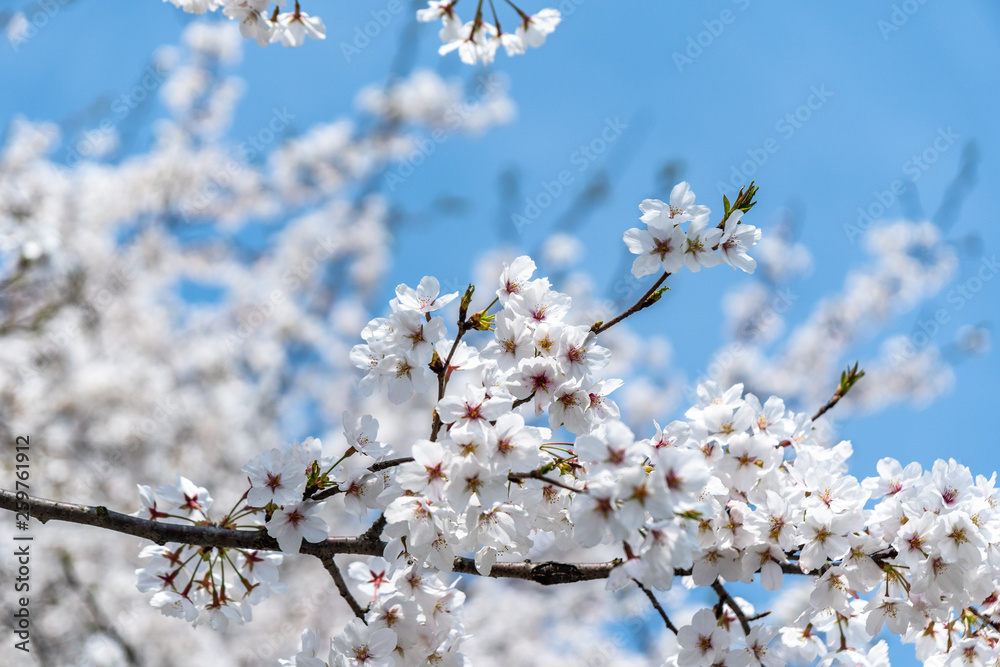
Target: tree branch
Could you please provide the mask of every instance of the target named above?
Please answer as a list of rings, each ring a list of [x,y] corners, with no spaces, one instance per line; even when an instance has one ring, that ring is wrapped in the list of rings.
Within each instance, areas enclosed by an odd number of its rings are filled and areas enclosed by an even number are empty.
[[[606,563],[574,563],[550,562],[533,563],[529,561],[513,563],[499,562],[494,564],[489,575],[493,578],[510,578],[528,580],[547,586],[552,585],[607,578],[613,568],[621,564],[620,558]],[[457,573],[478,575],[474,560],[470,558],[457,557],[454,561],[453,571]]]
[[[69,587],[76,592],[91,615],[98,629],[119,645],[127,660],[129,665],[140,667],[142,663],[138,650],[121,635],[100,606],[96,598],[90,590],[81,584],[76,574],[70,553],[65,550],[61,550],[60,555],[64,576]]]
[[[333,580],[340,594],[345,600],[351,609],[355,616],[359,618],[367,625],[366,614],[366,609],[362,608],[351,593],[343,576],[335,562],[334,554],[325,554],[319,558],[328,572]]]
[[[93,526],[146,539],[161,545],[170,542],[218,548],[236,548],[252,550],[280,551],[277,541],[269,536],[263,529],[253,530],[235,530],[213,526],[164,523],[127,515],[99,506],[79,505],[29,497],[30,516],[44,523],[53,520]],[[380,555],[383,547],[357,537],[333,537],[316,544],[303,542],[301,552],[317,556],[325,554],[344,553],[363,555]],[[15,511],[18,501],[14,492],[0,489],[0,509]]]
[[[266,551],[281,551],[278,543],[263,530],[235,530],[203,525],[184,525],[163,523],[119,513],[100,506],[86,506],[29,497],[30,515],[43,523],[53,520],[92,526],[147,539],[159,544],[170,542],[217,548],[235,548]],[[607,578],[613,568],[622,562],[618,559],[605,563],[520,562],[495,564],[489,576],[493,578],[511,578],[532,581],[544,585],[550,585]],[[385,545],[379,538],[386,519],[382,516],[363,534],[356,537],[331,537],[319,543],[302,542],[300,553],[317,557],[321,559],[337,554],[382,555]],[[473,559],[459,557],[454,560],[453,572],[480,576]],[[0,509],[15,511],[17,501],[15,493],[0,488]]]
[[[743,611],[732,597],[717,578],[712,585],[713,589],[717,594],[721,603],[725,603],[733,611],[740,623],[745,635],[749,635],[751,630],[749,622]]]
[[[374,463],[368,469],[372,472],[377,472],[389,468],[411,462],[415,459],[411,457],[400,457],[402,458],[392,459]]]
[[[849,391],[857,381],[866,374],[863,370],[859,370],[858,363],[855,363],[853,368],[849,368],[842,373],[840,383],[836,391],[826,404],[819,409],[811,419],[815,421],[838,403]]]
[[[667,628],[677,635],[678,631],[677,629],[671,621],[663,608],[652,592],[636,579],[633,580],[639,588],[648,598],[656,610],[661,616],[665,623]]]
[[[537,470],[527,472],[510,472],[507,479],[520,485],[526,479],[535,479],[557,487],[565,489],[575,493],[587,493],[586,489],[578,489],[574,487],[557,480],[546,477]]]
[[[595,323],[590,329],[596,334],[600,334],[626,318],[655,303],[657,301],[651,299],[656,291],[671,274],[666,271],[641,298],[630,308],[608,322],[603,322]]]

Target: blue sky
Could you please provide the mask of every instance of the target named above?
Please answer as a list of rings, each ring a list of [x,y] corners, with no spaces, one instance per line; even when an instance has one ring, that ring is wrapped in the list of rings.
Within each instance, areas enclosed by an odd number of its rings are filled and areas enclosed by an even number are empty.
[[[494,69],[507,74],[519,112],[517,121],[479,138],[451,138],[392,195],[407,210],[422,210],[442,192],[464,196],[470,202],[463,215],[441,217],[397,235],[397,260],[385,289],[430,274],[460,282],[468,278],[468,247],[518,238],[527,250],[545,236],[598,169],[609,169],[613,191],[576,229],[588,246],[587,261],[600,281],[610,281],[621,260],[621,232],[637,224],[637,205],[643,198],[669,196],[656,175],[667,161],[684,161],[682,176],[706,204],[720,206],[716,184],[753,157],[767,153],[752,175],[762,190],[751,222],[765,228],[782,207],[795,212],[800,240],[814,253],[814,272],[796,285],[800,298],[789,317],[801,320],[816,300],[842,284],[845,271],[861,263],[860,249],[843,230],[899,178],[908,191],[887,209],[890,218],[917,211],[932,216],[959,169],[963,149],[974,142],[979,160],[975,184],[952,213],[949,241],[977,239],[978,253],[963,256],[958,280],[968,279],[1000,246],[992,235],[995,204],[990,204],[1000,167],[1000,129],[995,119],[1000,100],[1000,5],[983,0],[962,3],[924,2],[765,3],[760,0],[632,3],[566,0],[560,6],[573,8],[544,47],[514,59],[500,55]],[[0,12],[23,9],[31,16],[45,13],[45,24],[16,51],[0,42],[0,129],[16,114],[68,124],[99,120],[110,113],[110,103],[139,80],[155,46],[176,42],[189,17],[158,0],[77,0],[47,13],[40,3],[0,0]],[[347,61],[340,46],[389,2],[308,2],[303,4],[325,18],[329,38],[295,50],[246,44],[246,57],[234,70],[249,84],[232,133],[235,141],[264,124],[276,106],[295,113],[298,130],[351,112],[354,94],[367,83],[384,81],[412,12],[396,14],[367,47]],[[1000,468],[1000,438],[989,417],[998,413],[1000,368],[995,351],[957,365],[955,390],[923,411],[907,406],[841,422],[842,436],[855,441],[854,473],[865,477],[884,454],[929,465],[938,457],[954,456],[983,474]],[[668,306],[690,318],[690,325],[671,334],[680,368],[697,377],[722,339],[719,295],[748,277],[719,269],[677,279]],[[575,169],[574,153],[616,119],[628,127],[520,237],[513,235],[498,183],[501,171],[516,168],[523,196],[534,196],[563,169]],[[996,323],[1000,280],[993,280],[960,310],[945,301],[946,288],[935,304],[954,315],[934,341],[946,344],[962,324]],[[438,57],[437,26],[423,25],[418,34],[416,63],[456,77],[474,73],[455,56]],[[942,133],[956,138],[923,170],[911,158],[928,149]],[[909,333],[921,313],[913,312],[894,321],[891,332]],[[783,119],[811,100],[814,107],[797,127]],[[463,0],[457,8],[468,19],[475,2]],[[863,357],[875,348],[867,344],[844,362]],[[521,7],[534,12],[546,4],[524,1]],[[655,313],[637,325],[653,328]],[[450,259],[443,276],[440,256]]]

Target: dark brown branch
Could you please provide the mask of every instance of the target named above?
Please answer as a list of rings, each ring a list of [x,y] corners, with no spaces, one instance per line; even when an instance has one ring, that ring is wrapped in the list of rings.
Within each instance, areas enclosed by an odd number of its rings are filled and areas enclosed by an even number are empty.
[[[678,631],[671,621],[663,608],[659,602],[655,597],[652,591],[645,587],[638,580],[634,579],[633,580],[639,588],[647,597],[650,601],[655,609],[660,614],[666,625],[666,627],[676,635]]]
[[[544,585],[552,585],[607,578],[613,568],[621,564],[620,558],[606,563],[573,563],[551,562],[532,563],[528,561],[515,563],[499,562],[494,564],[489,575],[493,578],[510,578],[528,580]],[[453,572],[465,574],[479,574],[473,559],[459,557],[454,560]]]
[[[814,421],[818,420],[821,416],[834,407],[842,397],[838,392],[833,395],[826,404],[821,407],[813,416],[810,420]]]
[[[608,322],[595,323],[590,329],[596,334],[600,334],[626,318],[652,305],[655,301],[650,300],[653,295],[662,284],[671,274],[666,271],[641,298],[630,308]]]
[[[864,370],[860,370],[856,362],[853,368],[849,367],[846,371],[842,373],[840,383],[836,391],[825,405],[820,408],[812,418],[812,421],[815,421],[829,410],[833,408],[865,374]]]
[[[351,593],[343,576],[335,562],[333,554],[325,554],[320,559],[333,580],[340,594],[348,604],[355,616],[359,618],[367,625],[366,615],[366,609],[362,608]]]
[[[515,400],[512,405],[512,409],[515,409],[520,406],[527,403],[532,400],[535,396],[535,390],[532,393],[524,398]]]
[[[63,503],[37,498],[29,497],[30,515],[43,523],[52,520],[93,526],[150,540],[159,544],[171,542],[218,548],[236,548],[269,551],[280,551],[279,544],[263,530],[232,530],[213,526],[168,524],[135,517],[112,511],[107,508]],[[620,564],[620,559],[604,563],[519,562],[515,563],[496,563],[489,576],[495,578],[511,578],[532,581],[544,585],[550,585],[607,578],[613,568]],[[385,545],[379,538],[386,522],[383,515],[363,535],[356,537],[331,537],[320,543],[302,542],[301,553],[321,558],[337,554],[382,555]],[[454,560],[453,569],[456,573],[479,575],[473,559],[460,557]],[[15,511],[17,501],[14,492],[0,489],[0,509]],[[679,576],[691,573],[678,571]]]
[[[749,635],[751,630],[749,622],[745,614],[738,604],[728,592],[717,578],[712,585],[713,589],[717,594],[721,603],[725,603],[733,611],[740,623],[745,635]]]
[[[318,502],[319,501],[324,500],[337,494],[346,492],[340,486],[335,484],[335,485],[317,492],[307,498]]]
[[[402,458],[392,459],[374,463],[368,469],[373,472],[377,472],[389,468],[411,462],[415,459],[411,457],[400,457]]]
[[[525,472],[510,472],[507,479],[520,485],[526,479],[532,479],[541,481],[554,486],[568,490],[575,493],[587,493],[586,489],[578,489],[572,486],[566,484],[558,480],[552,479],[545,476],[535,469],[534,471]]]
[[[278,543],[263,530],[235,530],[213,526],[164,523],[136,517],[113,511],[101,506],[79,505],[29,497],[30,516],[43,523],[53,520],[93,526],[146,539],[161,545],[170,542],[220,548],[236,548],[252,550],[280,551]],[[366,555],[381,555],[382,546],[356,537],[332,537],[317,544],[302,542],[301,553],[319,556],[324,554],[343,553]],[[0,509],[15,511],[17,501],[15,493],[0,488]]]
[[[359,539],[377,544],[382,545],[381,538],[381,534],[387,523],[384,513],[382,513],[365,532],[361,535]]]
[[[69,587],[76,592],[91,615],[98,629],[119,645],[129,664],[135,667],[140,667],[142,663],[138,651],[121,635],[100,606],[92,592],[79,581],[72,563],[72,558],[69,552],[62,550],[60,554],[64,576]]]

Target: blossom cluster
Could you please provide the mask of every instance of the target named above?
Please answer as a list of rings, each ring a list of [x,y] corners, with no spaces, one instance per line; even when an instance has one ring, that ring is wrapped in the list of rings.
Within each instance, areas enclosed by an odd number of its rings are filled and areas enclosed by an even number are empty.
[[[329,665],[387,665],[459,660],[464,630],[455,615],[465,595],[437,577],[468,557],[480,575],[535,554],[540,541],[562,549],[621,548],[606,580],[609,590],[667,591],[679,577],[687,587],[710,587],[721,596],[715,610],[703,609],[676,632],[676,651],[667,664],[780,665],[786,660],[878,662],[885,647],[869,648],[883,627],[917,645],[917,655],[930,663],[1000,661],[997,630],[1000,539],[995,478],[976,477],[956,461],[938,461],[930,471],[883,458],[876,476],[861,481],[847,473],[850,442],[829,446],[814,417],[790,411],[777,396],[762,401],[738,384],[724,390],[712,381],[698,386],[697,401],[684,415],[641,440],[621,421],[617,404],[608,397],[621,381],[601,376],[611,352],[597,342],[603,328],[567,324],[572,300],[535,273],[535,262],[525,255],[504,266],[491,304],[470,313],[475,288],[442,295],[437,279],[426,276],[416,288],[399,285],[388,317],[370,320],[350,357],[365,373],[359,388],[368,395],[382,389],[392,404],[401,405],[418,396],[435,396],[427,438],[408,443],[380,443],[376,418],[344,413],[345,450],[334,459],[315,438],[261,454],[243,468],[250,480],[244,507],[218,524],[234,528],[238,517],[264,515],[266,530],[286,554],[327,538],[326,524],[318,515],[329,496],[343,495],[345,509],[362,520],[378,510],[382,556],[351,564],[348,572],[371,602],[331,644]],[[223,549],[182,556],[183,546],[147,548],[154,562],[139,572],[141,589],[158,591],[151,602],[165,612],[224,628],[227,620],[248,620],[249,604],[265,597],[278,581],[273,569],[242,552],[235,563]],[[703,239],[704,250],[718,250],[730,238],[737,258],[759,240],[759,230],[741,224],[739,237],[731,228],[752,205],[752,195],[727,206],[725,221],[706,235],[708,213],[683,182],[673,189],[670,205],[647,199],[641,208],[648,228],[656,232],[688,222],[685,240]],[[176,485],[140,490],[148,518],[207,523],[208,492],[179,477]],[[784,590],[787,576],[805,581],[807,594],[775,624],[754,624],[753,606],[726,593],[725,583],[759,581],[765,591]],[[244,602],[237,605],[214,566],[224,561],[237,570]],[[317,637],[307,633],[296,664],[322,664]],[[440,314],[458,299],[458,328],[452,337]],[[722,264],[691,250],[696,266]],[[845,373],[838,397],[854,384]],[[745,258],[733,264],[752,271]],[[641,236],[631,229],[625,241]]]
[[[540,47],[561,21],[561,14],[557,9],[546,8],[532,15],[527,14],[512,3],[508,2],[518,15],[519,21],[514,32],[504,32],[491,1],[492,23],[484,15],[484,0],[478,0],[474,20],[463,23],[454,8],[460,0],[430,0],[428,7],[417,11],[417,20],[425,22],[441,20],[442,24],[439,36],[443,44],[439,49],[441,56],[457,50],[462,61],[470,65],[480,61],[487,65],[493,62],[498,49],[502,46],[509,57],[525,53],[527,47]]]
[[[455,8],[461,0],[430,0],[427,8],[417,10],[416,17],[419,22],[442,21],[442,27],[438,35],[443,43],[438,52],[443,55],[457,50],[462,61],[469,65],[481,62],[488,65],[494,61],[497,50],[502,47],[509,56],[524,54],[528,47],[539,48],[561,21],[561,13],[557,9],[547,8],[530,15],[510,2],[506,3],[516,12],[518,19],[516,29],[504,33],[492,2],[489,3],[492,21],[484,16],[484,0],[479,0],[473,20],[465,23],[460,19]],[[200,14],[221,9],[225,16],[238,22],[241,34],[246,38],[254,39],[261,47],[277,42],[290,47],[302,46],[306,37],[325,40],[326,28],[322,19],[302,11],[299,0],[294,0],[294,10],[281,12],[287,0],[165,0],[189,13]]]
[[[695,196],[688,183],[682,182],[672,188],[669,204],[653,198],[645,200],[639,205],[642,212],[641,221],[647,225],[647,229],[632,228],[625,232],[624,239],[630,251],[639,256],[633,261],[632,274],[638,278],[661,270],[673,274],[683,266],[693,272],[724,263],[752,274],[757,262],[746,253],[761,239],[762,231],[751,225],[740,224],[743,215],[749,207],[729,209],[728,205],[724,222],[714,228],[710,223],[710,208],[695,203]]]
[[[321,660],[321,645],[315,632],[307,630],[302,633],[302,650],[290,660],[282,660],[281,664],[290,667],[378,667],[436,665],[462,665],[465,659],[459,650],[467,637],[459,616],[466,596],[455,584],[445,585],[436,573],[414,564],[392,570],[384,559],[376,557],[366,562],[354,561],[348,569],[349,576],[369,602],[363,618],[355,618],[330,642],[328,662]]]
[[[475,131],[509,120],[513,105],[495,75],[478,79],[476,92],[424,70],[364,92],[356,102],[362,115],[300,128],[287,109],[276,109],[271,124],[234,147],[227,134],[245,85],[231,69],[245,43],[233,21],[189,23],[179,44],[158,49],[148,72],[161,82],[152,142],[135,151],[123,123],[61,124],[14,118],[0,148],[0,272],[4,283],[0,384],[7,426],[45,442],[47,456],[38,461],[50,496],[67,502],[119,506],[135,497],[134,479],[156,479],[167,468],[197,471],[198,486],[180,479],[152,493],[147,508],[187,518],[162,520],[222,526],[201,483],[218,498],[239,498],[247,478],[231,472],[290,432],[315,432],[329,448],[343,411],[380,415],[380,443],[373,443],[373,417],[348,417],[346,445],[314,460],[326,470],[357,440],[357,451],[328,477],[341,491],[326,499],[302,498],[309,484],[306,470],[282,475],[290,446],[253,464],[282,477],[274,513],[252,512],[239,520],[280,537],[280,548],[310,550],[306,530],[278,529],[284,506],[304,505],[309,522],[321,518],[335,535],[356,534],[398,489],[378,500],[403,466],[372,471],[373,463],[413,454],[413,441],[428,437],[436,389],[394,406],[383,393],[357,399],[348,352],[369,316],[366,305],[390,267],[392,207],[379,195],[356,196],[359,187],[395,161],[420,157],[421,129]],[[721,346],[726,362],[707,366],[705,376],[725,388],[744,381],[758,396],[781,395],[788,405],[817,405],[829,395],[823,379],[859,341],[948,286],[957,272],[962,247],[929,222],[874,224],[866,236],[869,259],[848,273],[840,293],[818,303],[806,321],[781,343],[783,303],[775,309],[775,293],[809,263],[805,248],[780,242],[772,225],[753,253],[760,279],[724,296],[733,331],[757,335],[752,344]],[[258,627],[289,620],[281,604],[254,605],[255,625],[236,627],[250,612],[251,596],[303,586],[328,596],[310,559],[284,559],[280,584],[276,577],[279,553],[204,549],[172,543],[146,552],[152,563],[142,581],[161,608],[210,625],[230,624],[226,635],[164,627],[150,610],[132,610],[120,627],[122,637],[142,638],[141,652],[161,656],[176,650],[180,636],[191,660],[204,662],[226,653],[239,662],[277,636]],[[638,590],[601,598],[596,584],[547,588],[466,577],[466,621],[479,640],[462,648],[478,658],[511,664],[583,662],[591,642],[604,641],[609,619],[649,615],[648,601]],[[613,395],[634,432],[649,435],[642,425],[675,411],[678,398],[695,390],[672,364],[670,341],[662,334],[640,337],[623,321],[598,338],[613,357],[602,372],[629,380]],[[948,385],[950,360],[933,341],[900,336],[908,346],[887,352],[882,374],[866,359],[868,376],[836,410],[876,409],[907,398],[932,399]],[[531,529],[531,561],[633,559],[609,536],[595,548],[579,547],[571,523],[588,498],[527,475],[510,482],[515,493],[536,484],[571,511],[560,514],[558,533]],[[575,236],[560,233],[547,239],[535,260],[560,278],[574,305],[562,322],[576,325],[619,312],[580,265],[582,245]],[[127,610],[134,592],[133,555],[108,551],[103,540],[64,532],[62,540],[81,579],[99,580],[105,608]],[[112,664],[117,645],[80,613],[80,595],[48,596],[38,635],[57,627],[65,660]],[[541,455],[510,470],[536,473],[549,461],[557,467],[538,474],[578,490],[591,481],[580,460],[567,456],[582,444],[552,432]],[[190,243],[186,225],[207,223],[227,234],[263,220],[274,230],[265,247]],[[310,625],[339,624],[347,605],[315,605],[296,595],[295,613]],[[38,590],[66,590],[60,550],[39,553]],[[476,257],[476,285],[491,283],[513,250],[496,246]],[[189,281],[221,290],[221,300],[192,307],[174,289]],[[696,627],[677,584],[660,598],[679,627]],[[829,661],[841,655],[838,635],[799,630],[778,641],[823,642]],[[617,660],[653,661],[676,649],[673,634],[664,632],[644,657],[622,650]],[[947,629],[956,643],[984,635],[971,611]],[[791,576],[795,552],[781,568],[789,600],[797,600],[810,577]],[[763,622],[788,627],[803,612],[785,600]],[[743,634],[727,612],[700,616],[738,640]],[[456,369],[447,395],[462,396],[467,373]],[[512,405],[530,428],[542,428],[527,405]],[[264,478],[246,496],[251,505],[271,489]],[[633,533],[629,545],[641,571],[642,543]],[[181,601],[163,578],[174,572],[173,583],[190,598]],[[318,419],[303,429],[297,421],[308,410]],[[624,566],[615,571],[616,586],[629,582]],[[624,507],[630,491],[624,488],[611,498]],[[759,640],[774,630],[752,621]],[[724,653],[731,663],[744,647]],[[189,508],[186,494],[206,511]],[[459,361],[471,334],[454,354]],[[414,566],[406,557],[392,567]]]
[[[225,631],[231,622],[241,623],[252,619],[251,606],[268,598],[271,592],[284,592],[285,586],[279,579],[278,567],[283,559],[282,554],[248,549],[207,549],[180,543],[145,546],[139,557],[150,559],[146,566],[136,570],[137,588],[143,592],[155,591],[149,603],[165,615],[181,618],[194,624],[207,623],[217,631]],[[155,492],[148,486],[140,485],[139,490],[144,507],[134,516],[169,523],[189,523],[193,525],[212,525],[207,516],[213,500],[206,489],[177,474],[174,485],[160,485]],[[225,518],[219,525],[234,528],[239,515],[233,514]]]
[[[241,34],[246,38],[254,39],[261,47],[278,42],[287,47],[297,47],[303,44],[307,36],[314,39],[325,39],[326,28],[321,18],[307,14],[301,10],[299,0],[294,0],[294,9],[289,12],[281,12],[281,8],[286,4],[284,0],[165,0],[189,13],[200,14],[221,9],[224,15],[238,22]]]

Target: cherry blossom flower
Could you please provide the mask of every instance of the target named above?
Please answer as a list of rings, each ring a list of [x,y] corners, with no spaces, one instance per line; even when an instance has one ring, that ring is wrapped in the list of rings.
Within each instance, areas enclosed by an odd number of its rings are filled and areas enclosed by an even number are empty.
[[[723,260],[731,266],[752,274],[756,268],[756,261],[748,255],[747,251],[754,247],[760,240],[762,236],[762,231],[751,225],[739,224],[743,214],[742,210],[731,211],[726,221],[723,233],[719,241],[719,251]]]
[[[711,610],[702,609],[695,613],[690,625],[683,626],[678,630],[677,639],[680,648],[680,652],[677,657],[678,665],[685,666],[692,666],[711,665],[727,651],[730,645],[730,634],[720,626]]]
[[[496,293],[502,305],[506,306],[511,295],[518,294],[530,280],[536,268],[534,261],[529,256],[518,256],[511,264],[503,263],[503,270],[499,279],[501,287]]]
[[[493,423],[510,410],[512,401],[501,398],[487,397],[485,388],[478,388],[469,386],[466,390],[464,399],[454,396],[447,396],[438,401],[437,413],[444,424],[451,424],[450,432],[454,438],[470,437],[481,444],[486,442]]]
[[[325,39],[326,33],[326,28],[321,18],[309,15],[304,12],[296,11],[279,14],[271,38],[272,42],[280,41],[284,46],[293,47],[301,46],[307,36],[313,39]]]
[[[277,505],[295,504],[301,499],[307,482],[301,462],[290,459],[281,450],[274,448],[263,453],[245,465],[241,470],[247,473],[251,484],[247,497],[247,503],[253,507],[264,507],[270,503]]]
[[[189,516],[198,513],[202,519],[212,504],[212,499],[208,492],[205,488],[196,486],[193,482],[178,474],[173,485],[162,485],[157,487],[156,494],[162,503],[163,510],[171,513],[179,511],[185,513]]]
[[[284,553],[295,554],[300,552],[302,539],[314,543],[324,540],[328,537],[328,528],[326,522],[316,514],[321,510],[325,503],[306,500],[296,504],[286,505],[275,511],[270,520],[266,522],[267,533],[278,542],[279,546]]]
[[[388,444],[376,441],[379,425],[378,421],[372,415],[366,415],[356,418],[348,411],[343,411],[342,422],[344,426],[344,435],[349,445],[358,451],[374,458],[379,458],[387,454],[390,448]]]
[[[531,16],[522,15],[523,19],[517,30],[517,35],[526,45],[537,48],[543,45],[548,34],[552,33],[561,21],[561,13],[555,9],[544,9]]]
[[[416,289],[410,287],[404,284],[397,285],[396,292],[399,307],[406,310],[411,310],[424,314],[436,311],[448,304],[458,296],[458,292],[439,296],[440,285],[437,279],[431,276],[424,276]]]
[[[709,221],[705,218],[701,218],[692,222],[686,231],[685,246],[683,252],[684,264],[691,272],[698,272],[702,266],[711,267],[720,264],[723,260],[721,256],[713,251],[718,246],[723,232],[715,227],[711,227]]]
[[[635,228],[627,230],[624,234],[623,239],[630,252],[639,256],[634,261],[631,269],[632,275],[638,278],[661,270],[667,273],[676,273],[684,263],[684,257],[686,236],[683,230],[678,226],[672,224],[668,227],[650,226],[646,231]]]
[[[387,628],[374,629],[365,624],[361,619],[355,618],[345,627],[343,632],[332,640],[331,660],[338,667],[392,667],[394,661],[392,654],[396,647],[397,637],[395,632]]]

